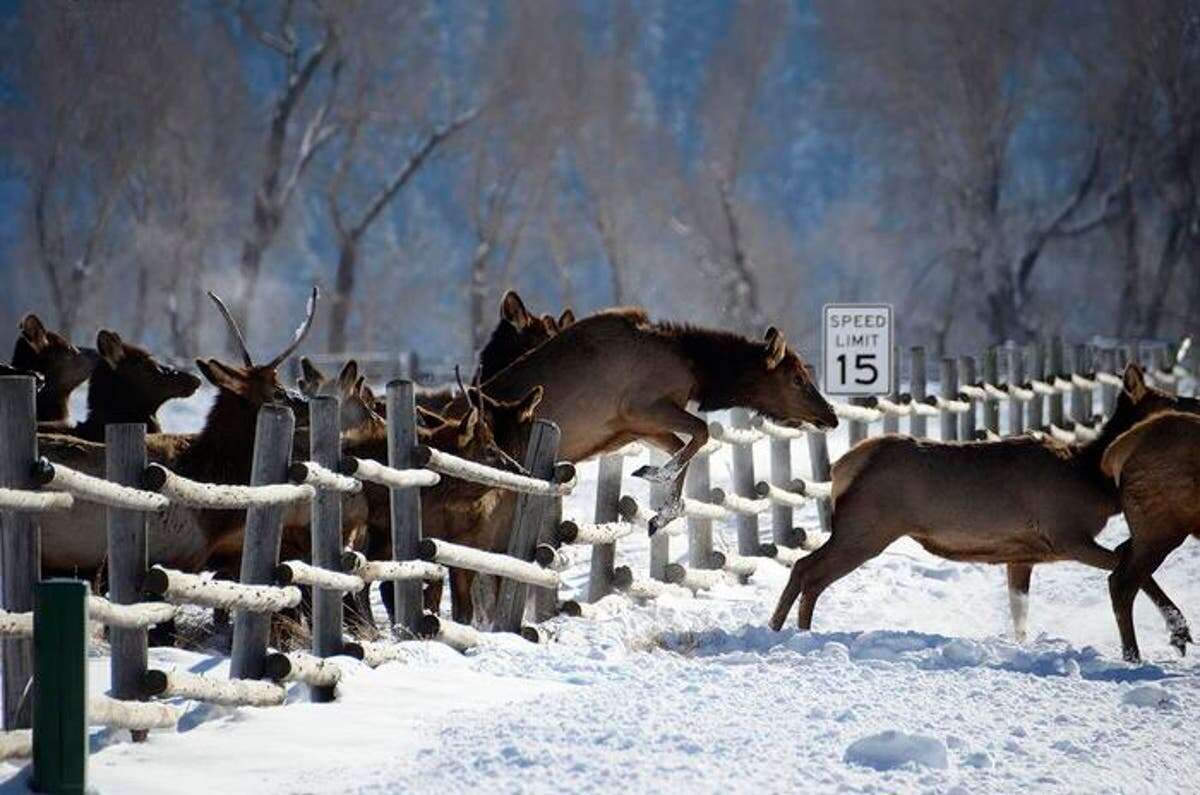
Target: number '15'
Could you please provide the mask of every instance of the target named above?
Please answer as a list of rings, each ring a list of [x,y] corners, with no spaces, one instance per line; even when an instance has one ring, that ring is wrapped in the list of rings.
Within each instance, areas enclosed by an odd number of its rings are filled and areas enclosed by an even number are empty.
[[[855,371],[870,371],[870,378],[855,376],[854,383],[861,385],[868,385],[876,382],[879,376],[879,372],[876,366],[872,363],[877,354],[856,354],[854,362]],[[836,358],[840,368],[841,376],[840,383],[847,383],[847,354],[840,354]]]

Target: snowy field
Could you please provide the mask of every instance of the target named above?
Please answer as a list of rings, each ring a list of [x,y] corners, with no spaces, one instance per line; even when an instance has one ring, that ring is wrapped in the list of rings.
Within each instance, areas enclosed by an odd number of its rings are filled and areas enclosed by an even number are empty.
[[[157,732],[139,746],[109,731],[94,733],[89,780],[99,793],[191,793],[718,792],[1194,792],[1200,768],[1193,737],[1200,710],[1200,662],[1170,650],[1161,620],[1145,599],[1138,600],[1136,618],[1146,664],[1122,663],[1103,572],[1070,563],[1035,569],[1028,644],[1011,641],[1003,568],[941,561],[906,539],[827,590],[818,606],[814,633],[772,632],[764,626],[788,572],[767,561],[750,584],[639,607],[612,596],[608,614],[596,620],[557,618],[547,624],[554,641],[538,646],[501,636],[465,656],[431,642],[407,642],[407,660],[372,670],[348,658],[337,659],[345,674],[337,704],[310,705],[296,686],[286,707],[229,709],[190,704],[178,732]],[[1200,544],[1190,541],[1161,568],[1158,580],[1195,622],[1200,619]],[[158,649],[151,652],[153,666],[225,675],[228,661],[182,651]],[[593,512],[595,464],[587,464],[564,515],[588,520]],[[641,537],[621,542],[617,561],[647,571],[648,543]],[[168,430],[193,428],[202,414],[185,405],[165,417]],[[92,691],[105,691],[108,658],[97,652],[90,669]],[[23,792],[26,770],[5,765],[2,792]],[[1123,521],[1113,519],[1100,541],[1113,547],[1127,534]],[[713,457],[713,486],[729,481],[728,457]],[[807,474],[805,449],[798,445],[793,457],[798,474]],[[673,538],[672,559],[686,558],[686,539]],[[844,428],[831,439],[832,456],[845,450]],[[576,594],[585,586],[586,566],[569,579]],[[642,498],[646,489],[627,478],[627,490]],[[768,472],[765,445],[760,445],[759,473]],[[816,524],[811,508],[800,514],[800,524]],[[733,528],[721,528],[725,545],[733,544]],[[192,401],[202,411],[210,396]]]

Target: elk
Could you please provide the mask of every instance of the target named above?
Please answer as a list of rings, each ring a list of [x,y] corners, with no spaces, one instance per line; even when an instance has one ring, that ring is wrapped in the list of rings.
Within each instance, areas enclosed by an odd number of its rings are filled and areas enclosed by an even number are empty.
[[[215,359],[197,360],[198,369],[219,390],[202,431],[193,435],[158,434],[147,437],[148,459],[163,464],[182,476],[204,483],[249,484],[258,409],[267,403],[282,402],[306,416],[306,403],[283,388],[277,377],[277,368],[302,342],[312,325],[317,294],[315,288],[304,319],[286,350],[267,363],[255,365],[240,334],[220,299],[209,293],[229,324],[243,359],[243,367],[227,365]],[[215,567],[219,573],[236,575],[244,513],[235,511],[196,510],[173,504],[166,512],[148,518],[149,561],[189,571]],[[79,502],[71,511],[42,517],[42,565],[48,576],[62,574],[93,579],[104,563],[106,551],[105,511]],[[49,460],[95,476],[104,476],[104,446],[58,434],[39,434],[39,449]]]
[[[1068,559],[1110,571],[1117,565],[1117,554],[1094,541],[1110,517],[1120,510],[1115,483],[1101,469],[1102,455],[1115,439],[1145,417],[1174,408],[1200,411],[1200,400],[1174,397],[1147,386],[1141,368],[1130,364],[1113,414],[1094,441],[1066,445],[1049,439],[1026,436],[983,442],[937,442],[896,435],[872,438],[857,445],[834,464],[832,472],[833,526],[829,541],[795,564],[769,624],[780,630],[795,600],[800,597],[798,627],[810,630],[816,601],[826,588],[904,536],[910,536],[932,554],[951,560],[1006,564],[1015,634],[1024,640],[1030,574],[1034,564]],[[1142,585],[1169,622],[1173,643],[1181,652],[1191,640],[1186,623],[1175,622],[1178,609],[1150,577]]]
[[[528,352],[536,348],[575,322],[574,312],[569,308],[565,309],[556,320],[550,313],[539,317],[529,312],[516,290],[508,290],[501,300],[499,320],[488,342],[481,351],[476,375],[478,379],[486,381]],[[421,407],[435,412],[444,413],[457,396],[452,389],[421,390],[417,392],[417,402]],[[463,407],[461,402],[456,410],[462,411]]]
[[[733,333],[667,323],[652,323],[641,309],[612,309],[580,319],[482,384],[483,393],[499,401],[518,400],[537,384],[545,388],[537,417],[557,424],[561,432],[559,458],[575,463],[643,439],[673,456],[663,467],[642,467],[633,474],[657,482],[672,483],[668,503],[651,522],[650,534],[680,513],[682,484],[688,462],[709,439],[706,422],[686,409],[695,400],[702,411],[740,407],[752,409],[784,425],[795,427],[807,424],[826,429],[837,427],[837,417],[820,393],[810,368],[788,346],[782,333],[770,326],[761,343]],[[451,403],[446,412],[453,415],[457,407]]]
[[[1130,531],[1130,537],[1115,550],[1119,561],[1109,578],[1109,589],[1125,660],[1139,662],[1140,656],[1132,614],[1134,599],[1168,555],[1183,543],[1189,534],[1200,539],[1200,417],[1178,412],[1166,412],[1142,421],[1118,437],[1106,450],[1102,460],[1103,471],[1117,483],[1120,500]],[[1186,622],[1181,613],[1173,617],[1176,626],[1186,633]]]
[[[68,402],[71,393],[89,378],[98,361],[97,351],[76,347],[60,334],[48,331],[37,315],[28,313],[18,326],[20,333],[16,341],[11,364],[14,369],[35,372],[43,375],[44,383],[37,396],[37,418],[40,423],[55,423],[65,428],[69,417]]]
[[[144,349],[124,342],[116,332],[102,329],[97,336],[98,363],[90,376],[87,399],[88,417],[68,432],[83,439],[98,442],[104,441],[105,425],[120,423],[144,423],[149,433],[161,433],[156,414],[161,405],[170,399],[190,397],[202,383],[196,376],[161,363]]]
[[[447,418],[418,406],[418,439],[421,444],[507,471],[523,471],[506,451],[527,437],[543,390],[536,386],[519,400],[511,402],[491,400],[472,387],[464,390],[471,408],[462,416]],[[438,485],[421,491],[422,535],[485,549],[491,549],[490,538],[486,537],[485,520],[501,499],[503,491],[452,477],[443,477]],[[392,555],[388,489],[364,482],[368,519],[366,555],[371,559],[386,559]],[[347,436],[344,452],[348,455],[387,463],[386,429],[381,425]],[[452,610],[455,620],[469,622],[474,611],[469,592],[474,572],[451,569]],[[442,583],[426,586],[426,608],[436,612],[441,601]],[[392,613],[392,590],[385,587],[382,591],[385,607]]]
[[[336,379],[330,381],[306,356],[300,359],[302,376],[297,385],[302,395],[308,398],[323,396],[338,397],[340,402],[340,430],[344,433],[382,424],[382,416],[377,410],[378,401],[365,383],[365,376],[360,375],[357,360],[351,359],[345,364]]]

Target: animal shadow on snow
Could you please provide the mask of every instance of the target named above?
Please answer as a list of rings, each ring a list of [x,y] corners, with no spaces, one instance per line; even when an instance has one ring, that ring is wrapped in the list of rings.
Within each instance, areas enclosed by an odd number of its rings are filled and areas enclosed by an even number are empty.
[[[658,648],[690,657],[708,658],[718,663],[734,665],[767,662],[789,665],[801,658],[837,660],[868,665],[906,664],[922,670],[943,670],[982,668],[1041,677],[1057,677],[1077,675],[1086,680],[1117,682],[1153,681],[1181,677],[1155,664],[1131,665],[1104,657],[1093,647],[1076,648],[1061,639],[1044,638],[1022,647],[1000,638],[974,640],[913,631],[805,632],[792,629],[776,632],[766,627],[746,626],[736,630],[712,629],[699,632],[664,631],[656,639]]]

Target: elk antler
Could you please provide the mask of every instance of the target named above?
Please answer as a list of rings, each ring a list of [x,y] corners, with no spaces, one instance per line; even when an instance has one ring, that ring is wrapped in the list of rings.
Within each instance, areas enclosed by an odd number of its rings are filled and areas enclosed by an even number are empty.
[[[319,294],[319,289],[315,284],[306,305],[306,316],[304,320],[294,333],[292,340],[286,349],[271,361],[267,366],[271,368],[275,368],[292,354],[299,346],[311,329],[315,314],[316,305]]]
[[[240,350],[245,366],[249,368],[254,366],[252,358],[249,352],[243,335],[239,327],[225,303],[211,290],[206,293],[213,300],[229,327],[231,333]]]
[[[467,402],[469,407],[475,408],[470,392],[465,386],[461,376],[461,371],[459,365],[456,364],[454,370],[457,383],[460,391]]]

